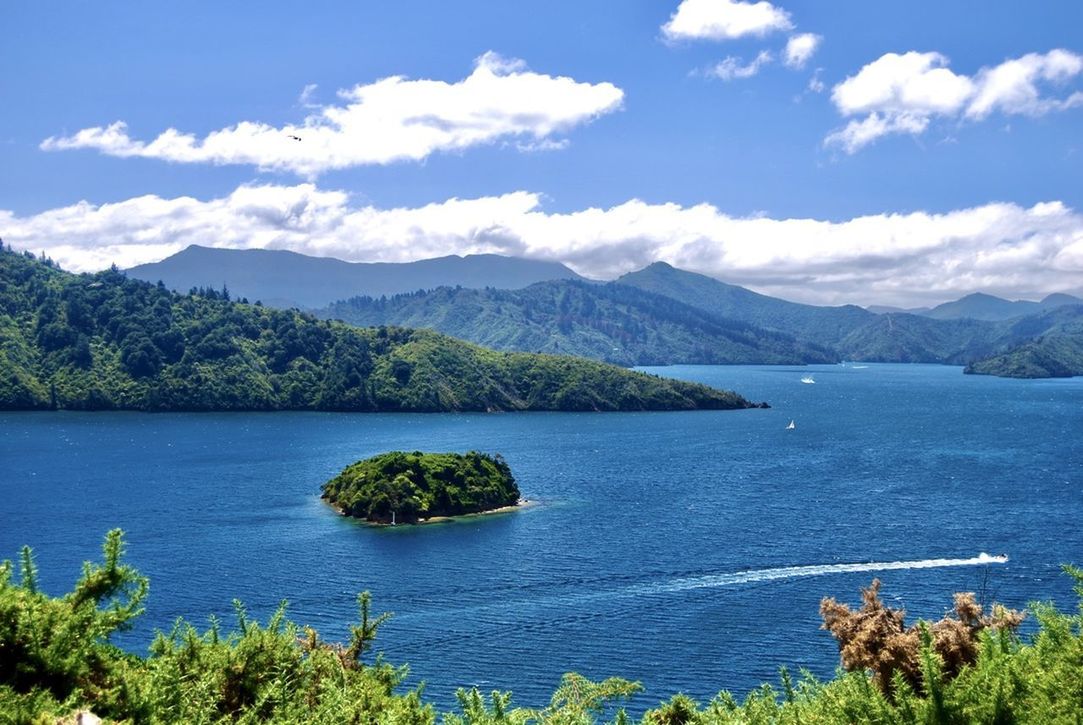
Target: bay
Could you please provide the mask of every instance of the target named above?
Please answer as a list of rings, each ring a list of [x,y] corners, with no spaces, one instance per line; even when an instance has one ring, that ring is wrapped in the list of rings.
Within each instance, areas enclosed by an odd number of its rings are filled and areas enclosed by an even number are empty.
[[[448,710],[460,685],[513,691],[519,705],[542,705],[566,671],[641,680],[647,689],[632,706],[639,711],[680,690],[703,700],[725,688],[740,696],[764,681],[776,681],[779,665],[830,677],[838,661],[835,643],[819,626],[818,605],[822,595],[857,603],[859,587],[880,576],[886,601],[916,616],[939,617],[950,605],[952,591],[969,590],[1016,607],[1038,599],[1075,606],[1061,562],[1083,563],[1083,379],[1028,381],[966,376],[956,367],[912,365],[848,365],[799,368],[682,366],[647,371],[729,388],[773,406],[770,410],[613,414],[248,414],[0,413],[0,557],[14,557],[22,543],[33,546],[47,592],[67,591],[84,560],[97,558],[103,532],[116,526],[126,530],[131,562],[152,579],[146,614],[119,642],[138,652],[179,616],[203,625],[211,612],[229,621],[233,597],[262,619],[286,598],[291,619],[316,626],[327,639],[345,639],[358,591],[371,590],[376,609],[396,612],[376,643],[390,662],[410,664],[410,684],[425,681],[428,698]],[[375,529],[341,518],[318,499],[319,485],[356,459],[393,449],[501,452],[508,461],[524,495],[539,505],[514,513],[430,526]],[[981,552],[1010,555],[1005,564],[976,560]]]

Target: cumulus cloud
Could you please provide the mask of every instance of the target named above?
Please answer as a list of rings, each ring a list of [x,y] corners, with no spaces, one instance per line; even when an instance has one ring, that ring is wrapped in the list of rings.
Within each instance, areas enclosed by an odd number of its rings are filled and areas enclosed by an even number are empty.
[[[662,26],[663,36],[669,40],[727,40],[750,36],[762,37],[776,31],[786,31],[793,28],[789,13],[764,0],[755,3],[738,0],[683,0],[668,22]]]
[[[1039,116],[1051,111],[1062,110],[1083,104],[1083,92],[1075,92],[1063,99],[1041,97],[1038,83],[1062,84],[1080,74],[1083,69],[1083,56],[1059,48],[1044,55],[1032,53],[1016,59],[1006,61],[995,67],[982,69],[976,76],[976,92],[966,108],[966,117],[974,119],[982,119],[994,112],[1032,116]]]
[[[783,59],[786,66],[793,69],[802,69],[810,58],[814,55],[822,41],[822,36],[812,33],[801,33],[790,37],[785,47]]]
[[[488,52],[476,60],[472,73],[461,81],[415,80],[394,76],[338,92],[342,104],[321,106],[299,124],[277,127],[247,120],[201,137],[169,128],[149,142],[130,138],[125,122],[84,129],[69,136],[49,137],[40,145],[43,150],[94,149],[111,156],[153,158],[180,163],[245,164],[267,169],[291,171],[311,178],[329,170],[365,165],[421,160],[436,152],[456,151],[500,140],[516,140],[524,144],[561,143],[560,134],[622,107],[623,90],[608,82],[594,84],[530,71],[523,62]],[[314,85],[302,91],[301,104],[310,104]]]
[[[757,74],[763,66],[773,62],[773,55],[767,51],[762,51],[750,62],[744,65],[741,58],[732,55],[706,70],[707,75],[726,81],[749,78]]]
[[[221,247],[283,249],[356,261],[406,261],[449,254],[496,253],[563,261],[588,277],[611,278],[658,260],[786,298],[809,302],[915,305],[949,299],[978,289],[1016,298],[1075,287],[1083,277],[1083,215],[1057,201],[1026,207],[1001,202],[939,214],[920,212],[869,215],[843,221],[730,216],[712,205],[653,204],[634,199],[609,208],[592,208],[563,213],[545,211],[542,195],[524,191],[473,199],[453,199],[412,208],[378,208],[354,203],[348,193],[301,184],[293,186],[242,186],[227,196],[206,200],[144,196],[110,204],[80,203],[26,217],[0,210],[0,236],[18,248],[45,252],[71,270],[97,270],[115,262],[120,268],[161,259],[191,244]]]
[[[852,154],[883,136],[891,134],[908,133],[916,136],[924,132],[929,123],[929,117],[919,114],[890,113],[882,114],[874,112],[863,119],[850,121],[846,126],[829,134],[825,140],[825,145],[841,147],[847,154]]]
[[[1010,115],[1038,116],[1083,105],[1083,92],[1077,91],[1065,97],[1044,95],[1049,86],[1062,86],[1083,72],[1083,56],[1059,48],[1044,54],[1033,53],[979,70],[973,77],[953,72],[946,57],[936,52],[887,53],[835,86],[832,91],[832,100],[843,117],[863,116],[830,133],[825,140],[826,145],[839,147],[852,154],[887,134],[922,134],[934,118],[978,121],[995,112]]]

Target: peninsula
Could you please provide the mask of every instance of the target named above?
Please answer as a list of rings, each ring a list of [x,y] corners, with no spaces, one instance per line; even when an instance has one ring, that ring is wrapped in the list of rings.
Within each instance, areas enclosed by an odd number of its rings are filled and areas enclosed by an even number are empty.
[[[657,377],[571,356],[496,352],[430,331],[390,327],[362,328],[320,320],[296,310],[277,310],[233,298],[227,289],[196,289],[182,295],[115,271],[78,275],[67,273],[48,260],[0,248],[0,410],[278,411],[307,410],[362,412],[719,410],[757,407],[738,394],[693,383]]]

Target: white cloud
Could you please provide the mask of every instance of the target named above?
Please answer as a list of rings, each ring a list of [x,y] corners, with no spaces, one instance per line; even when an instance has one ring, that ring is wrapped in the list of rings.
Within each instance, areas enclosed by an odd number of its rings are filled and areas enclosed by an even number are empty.
[[[790,37],[785,47],[783,58],[786,66],[793,69],[802,69],[810,58],[814,55],[822,41],[822,36],[812,33],[801,33]]]
[[[928,127],[929,117],[919,114],[910,114],[896,113],[882,114],[874,112],[860,120],[852,120],[846,126],[831,133],[825,139],[825,145],[840,146],[847,154],[852,154],[881,137],[890,134],[907,133],[918,135]]]
[[[663,36],[670,40],[729,40],[751,35],[762,37],[772,32],[790,30],[793,26],[788,12],[765,1],[752,3],[739,0],[683,0],[669,20],[662,28]]]
[[[298,98],[298,105],[307,109],[316,109],[320,108],[319,104],[314,102],[314,97],[319,85],[313,83],[313,84],[306,84]]]
[[[965,76],[957,75],[947,68],[948,58],[938,53],[919,53],[912,51],[905,54],[889,53],[862,68],[857,75],[848,78],[833,88],[832,99],[842,115],[853,115],[875,111],[891,113],[943,114],[956,113],[974,93],[974,83]]]
[[[24,217],[0,210],[0,236],[18,248],[45,252],[72,270],[96,270],[115,262],[122,267],[158,260],[192,244],[236,248],[278,248],[357,261],[405,261],[456,253],[497,253],[563,261],[585,275],[608,279],[658,260],[780,296],[810,302],[915,305],[952,298],[979,289],[1015,298],[1079,286],[1083,273],[1083,215],[1055,201],[1025,208],[1001,202],[939,214],[920,212],[870,215],[843,221],[730,216],[711,205],[651,204],[634,199],[610,208],[591,208],[566,213],[546,212],[539,194],[520,191],[494,197],[449,200],[414,208],[382,209],[353,203],[348,193],[302,184],[294,186],[242,186],[226,197],[212,199],[141,197],[99,206],[85,202]]]
[[[1030,54],[979,70],[973,77],[953,72],[946,57],[936,52],[887,53],[833,87],[832,100],[843,117],[865,116],[828,135],[824,144],[839,146],[848,153],[853,153],[884,135],[905,133],[916,135],[924,132],[934,118],[978,121],[994,113],[1035,116],[1083,105],[1083,92],[1075,92],[1063,98],[1045,96],[1039,84],[1062,85],[1083,72],[1083,56],[1059,48],[1044,54]]]
[[[343,105],[324,105],[298,125],[289,124],[279,128],[249,120],[211,133],[202,138],[170,128],[148,143],[130,138],[125,122],[84,129],[70,136],[48,138],[40,145],[43,150],[96,149],[111,156],[155,158],[181,163],[250,164],[264,169],[287,170],[311,177],[332,169],[424,159],[434,152],[459,150],[504,139],[516,139],[528,144],[549,141],[560,144],[559,134],[621,108],[623,91],[609,82],[594,84],[529,71],[523,62],[488,52],[477,59],[473,72],[462,81],[409,80],[399,75],[338,92]],[[306,87],[300,100],[308,102],[315,87]]]
[[[993,68],[982,69],[976,77],[977,91],[966,110],[966,117],[980,120],[998,109],[1001,113],[1037,116],[1056,110],[1063,110],[1083,103],[1083,93],[1077,92],[1062,100],[1042,97],[1038,86],[1039,82],[1061,84],[1071,79],[1083,71],[1083,57],[1058,48],[1044,55],[1032,53],[1017,59],[1009,60]]]
[[[742,59],[734,56],[727,57],[707,70],[706,74],[726,81],[749,78],[757,74],[763,66],[773,62],[773,55],[767,51],[761,51],[752,61],[742,66]]]

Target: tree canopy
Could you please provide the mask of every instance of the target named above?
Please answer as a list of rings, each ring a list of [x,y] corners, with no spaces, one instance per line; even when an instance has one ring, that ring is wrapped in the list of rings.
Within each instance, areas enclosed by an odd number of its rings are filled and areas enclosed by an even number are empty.
[[[732,409],[751,406],[742,396],[696,384],[650,376],[591,361],[562,356],[499,353],[428,331],[390,327],[362,328],[320,320],[296,310],[276,310],[232,299],[227,289],[201,288],[180,296],[160,285],[129,279],[116,270],[73,276],[44,259],[0,249],[0,409],[261,410],[408,411]]]
[[[436,516],[451,516],[488,511],[516,504],[519,499],[519,490],[506,461],[500,455],[492,456],[472,451],[465,454],[406,452],[394,451],[354,463],[324,485],[322,496],[346,515],[375,522],[409,523]]]

